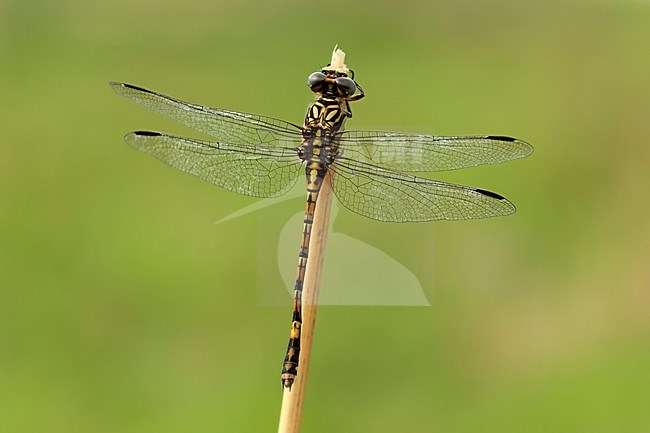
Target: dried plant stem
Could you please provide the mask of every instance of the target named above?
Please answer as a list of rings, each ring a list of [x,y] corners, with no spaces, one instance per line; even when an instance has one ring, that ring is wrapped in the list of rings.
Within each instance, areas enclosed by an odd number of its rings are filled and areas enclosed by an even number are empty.
[[[301,346],[299,372],[291,389],[283,387],[283,396],[278,433],[298,433],[300,429],[304,399],[314,332],[322,267],[325,252],[331,209],[331,205],[333,193],[328,173],[321,189],[316,206],[303,289]]]

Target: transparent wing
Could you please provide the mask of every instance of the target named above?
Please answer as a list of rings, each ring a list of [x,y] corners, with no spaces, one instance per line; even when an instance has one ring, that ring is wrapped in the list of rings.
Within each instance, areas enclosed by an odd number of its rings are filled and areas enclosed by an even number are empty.
[[[451,220],[474,219],[508,215],[516,212],[514,205],[498,194],[484,190],[432,180],[395,172],[340,156],[330,167],[336,174],[334,181],[334,191],[340,203],[353,212],[379,221],[400,222],[412,222],[438,220]]]
[[[127,134],[124,139],[131,146],[160,160],[177,169],[189,173],[216,185],[231,191],[255,197],[276,197],[285,193],[295,185],[298,172],[302,165],[294,149],[289,149],[203,141],[153,132],[140,131]]]
[[[215,138],[220,141],[237,144],[244,144],[291,147],[297,147],[302,139],[302,129],[298,126],[282,120],[264,116],[208,107],[192,104],[130,84],[111,82],[111,86],[118,94],[127,97],[148,108],[191,128]]]
[[[441,171],[464,168],[486,164],[495,164],[528,156],[533,152],[532,146],[523,141],[503,136],[440,136],[381,131],[352,131],[341,132],[340,150],[345,157],[398,171]]]

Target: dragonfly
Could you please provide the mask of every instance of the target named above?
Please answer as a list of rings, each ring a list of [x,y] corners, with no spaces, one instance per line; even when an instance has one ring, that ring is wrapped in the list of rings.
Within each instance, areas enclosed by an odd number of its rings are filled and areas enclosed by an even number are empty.
[[[459,169],[486,164],[495,164],[528,156],[534,148],[524,141],[501,135],[439,136],[375,130],[344,130],[345,121],[353,116],[349,103],[365,98],[365,92],[345,63],[345,53],[335,48],[331,63],[308,76],[307,85],[317,96],[308,109],[302,126],[272,117],[193,104],[130,84],[111,82],[111,86],[118,94],[210,137],[215,140],[202,140],[152,131],[135,131],[126,135],[125,140],[131,147],[150,155],[175,168],[196,176],[229,191],[260,198],[279,197],[293,188],[301,172],[305,173],[307,195],[297,272],[294,289],[290,337],[282,368],[281,384],[290,391],[298,373],[302,319],[302,294],[315,210],[324,184],[332,188],[339,202],[350,211],[375,220],[390,222],[415,222],[439,220],[465,220],[509,215],[515,212],[515,206],[503,196],[487,190],[418,177],[409,172],[430,172]]]

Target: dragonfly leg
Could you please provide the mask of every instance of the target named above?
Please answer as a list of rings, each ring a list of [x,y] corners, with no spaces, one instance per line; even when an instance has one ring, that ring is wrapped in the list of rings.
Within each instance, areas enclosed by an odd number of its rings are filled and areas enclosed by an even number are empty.
[[[365,97],[365,94],[362,88],[355,82],[356,86],[359,91],[359,93],[346,98],[345,97],[346,107],[346,113],[347,117],[351,118],[352,117],[352,113],[349,102],[353,101],[357,101]]]
[[[345,99],[348,101],[357,101],[365,97],[365,94],[361,86],[355,81],[355,84],[357,88],[359,91],[360,92]]]

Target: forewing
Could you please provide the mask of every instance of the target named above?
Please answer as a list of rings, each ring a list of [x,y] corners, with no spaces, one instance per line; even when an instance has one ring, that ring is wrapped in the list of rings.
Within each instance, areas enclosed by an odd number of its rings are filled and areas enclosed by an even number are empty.
[[[411,172],[451,170],[487,164],[495,164],[531,155],[533,148],[528,143],[514,138],[502,136],[445,136],[423,135],[394,132],[365,130],[357,131],[352,130],[340,133],[341,152],[345,157],[393,170]]]
[[[516,212],[514,205],[498,194],[480,189],[426,179],[406,174],[389,171],[382,168],[340,156],[331,167],[336,174],[334,181],[334,191],[340,203],[351,211],[375,220],[393,222],[413,222],[437,220],[452,220],[475,219],[508,215]]]
[[[208,107],[192,104],[158,93],[132,85],[123,83],[111,82],[111,86],[118,94],[127,97],[148,108],[191,128],[215,138],[220,141],[236,144],[243,144],[290,147],[298,147],[302,139],[302,131],[300,127],[288,122],[270,117]]]
[[[177,169],[189,173],[227,190],[255,197],[278,197],[292,188],[296,181],[301,162],[298,158],[295,150],[257,146],[204,141],[147,131],[140,131],[127,134],[125,140],[132,147],[156,158]]]

